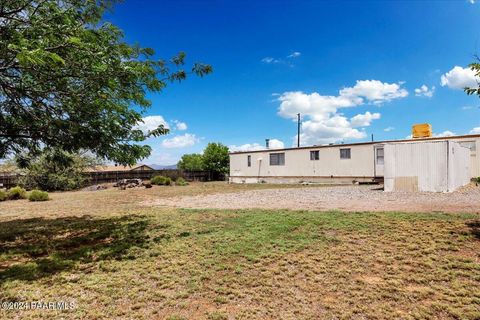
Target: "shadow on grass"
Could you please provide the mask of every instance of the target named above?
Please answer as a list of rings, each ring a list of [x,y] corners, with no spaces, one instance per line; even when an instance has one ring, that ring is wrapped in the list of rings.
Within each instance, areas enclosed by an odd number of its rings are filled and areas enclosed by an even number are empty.
[[[148,220],[144,217],[132,215],[128,216],[96,219],[89,216],[48,219],[41,218],[29,219],[22,219],[0,222],[0,284],[7,281],[20,280],[33,280],[52,275],[59,272],[73,268],[78,263],[88,263],[103,260],[115,259],[119,260],[136,258],[129,253],[129,249],[133,247],[145,247],[148,241],[145,231],[148,225]]]
[[[478,239],[480,239],[480,220],[475,220],[477,221],[472,221],[467,223],[467,225],[470,229],[472,234]]]

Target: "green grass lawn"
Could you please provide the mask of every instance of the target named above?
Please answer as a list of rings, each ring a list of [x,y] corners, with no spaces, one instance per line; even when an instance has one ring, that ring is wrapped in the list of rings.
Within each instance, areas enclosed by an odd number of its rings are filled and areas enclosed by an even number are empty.
[[[44,310],[0,311],[0,319],[16,318],[20,319],[61,317],[84,319],[117,318],[142,319],[462,319],[480,319],[480,216],[472,214],[412,213],[363,213],[239,210],[195,210],[139,208],[130,203],[114,214],[66,215],[64,206],[62,215],[44,214],[49,218],[22,216],[14,217],[10,210],[7,219],[0,220],[0,301],[70,301],[75,303],[76,309],[61,312]],[[47,204],[52,211],[55,207],[55,198]],[[32,204],[18,201],[15,205],[27,207]],[[81,197],[82,193],[68,193],[69,197]]]

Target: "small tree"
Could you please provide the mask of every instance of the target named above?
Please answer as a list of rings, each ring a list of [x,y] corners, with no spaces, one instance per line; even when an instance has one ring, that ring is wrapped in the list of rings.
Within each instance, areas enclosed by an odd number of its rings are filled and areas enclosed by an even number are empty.
[[[178,163],[177,166],[180,169],[185,170],[198,171],[203,170],[204,167],[203,162],[203,156],[200,154],[185,154]]]
[[[88,168],[98,165],[99,163],[96,159],[90,156],[69,153],[64,151],[56,150],[44,150],[40,157],[35,160],[31,160],[27,158],[26,162],[24,157],[21,159],[27,167],[23,169],[23,174],[19,183],[29,189],[37,189],[49,191],[60,190],[70,190],[77,189],[85,185],[89,179],[85,172]]]
[[[477,62],[472,63],[469,65],[470,69],[474,71],[477,78],[480,78],[480,57],[477,56],[476,58]],[[475,94],[479,96],[480,98],[480,83],[477,82],[477,87],[470,87],[464,88],[465,92],[469,95],[473,95]]]
[[[184,80],[190,74],[203,76],[212,72],[212,66],[196,62],[189,67],[185,66],[185,53],[181,52],[170,59],[159,59],[153,49],[129,44],[125,40],[122,30],[105,20],[104,14],[117,0],[0,0],[0,158],[25,152],[41,154],[42,148],[60,149],[73,153],[87,150],[99,157],[121,164],[133,164],[151,154],[151,147],[143,143],[148,137],[156,137],[168,133],[168,129],[162,125],[148,132],[139,130],[144,112],[151,106],[147,92],[161,92],[169,83]]]
[[[205,170],[208,170],[216,174],[226,174],[229,170],[229,152],[228,147],[220,143],[209,143],[204,150],[203,155],[203,166]]]

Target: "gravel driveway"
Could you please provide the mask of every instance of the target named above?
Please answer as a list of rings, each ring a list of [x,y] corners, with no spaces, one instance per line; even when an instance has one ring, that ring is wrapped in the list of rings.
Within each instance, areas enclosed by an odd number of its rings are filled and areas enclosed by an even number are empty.
[[[437,211],[446,212],[461,212],[480,213],[480,188],[471,185],[452,193],[418,193],[396,192],[388,193],[378,190],[378,186],[343,186],[321,187],[292,188],[255,190],[232,193],[228,193],[155,199],[143,203],[149,206],[160,206],[188,208],[248,209],[246,208],[324,210],[335,209],[347,211],[394,211],[427,212]]]

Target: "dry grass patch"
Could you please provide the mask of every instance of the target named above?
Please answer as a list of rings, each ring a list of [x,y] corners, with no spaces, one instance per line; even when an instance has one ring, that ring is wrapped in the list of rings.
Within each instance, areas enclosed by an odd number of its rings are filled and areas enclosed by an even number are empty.
[[[250,190],[269,189],[297,188],[306,186],[297,185],[253,184],[229,184],[225,182],[213,182],[203,183],[195,182],[185,186],[154,186],[150,189],[138,188],[123,190],[111,187],[105,190],[93,191],[55,192],[49,194],[52,201],[45,203],[29,203],[25,200],[9,201],[1,202],[0,207],[0,220],[22,217],[29,218],[35,217],[44,218],[64,216],[82,216],[86,215],[99,216],[117,215],[130,212],[140,208],[139,203],[155,199],[155,200],[180,196],[188,196],[203,195],[223,193],[232,193]],[[316,185],[306,187],[317,188],[322,186]]]
[[[193,210],[146,208],[137,206],[140,198],[150,196],[149,190],[126,192],[108,190],[88,193],[78,192],[52,194],[53,200],[43,203],[15,202],[16,207],[0,205],[2,212],[0,223],[0,301],[73,301],[78,308],[68,311],[0,311],[0,319],[47,319],[60,317],[78,319],[126,318],[145,319],[475,319],[480,318],[480,216],[476,214],[410,213],[360,213],[289,211],[285,210]],[[179,189],[194,193],[204,189],[200,186],[186,186]],[[159,188],[152,189],[154,197],[170,192]],[[206,191],[225,192],[215,185]],[[110,195],[104,204],[101,200],[104,195]]]

